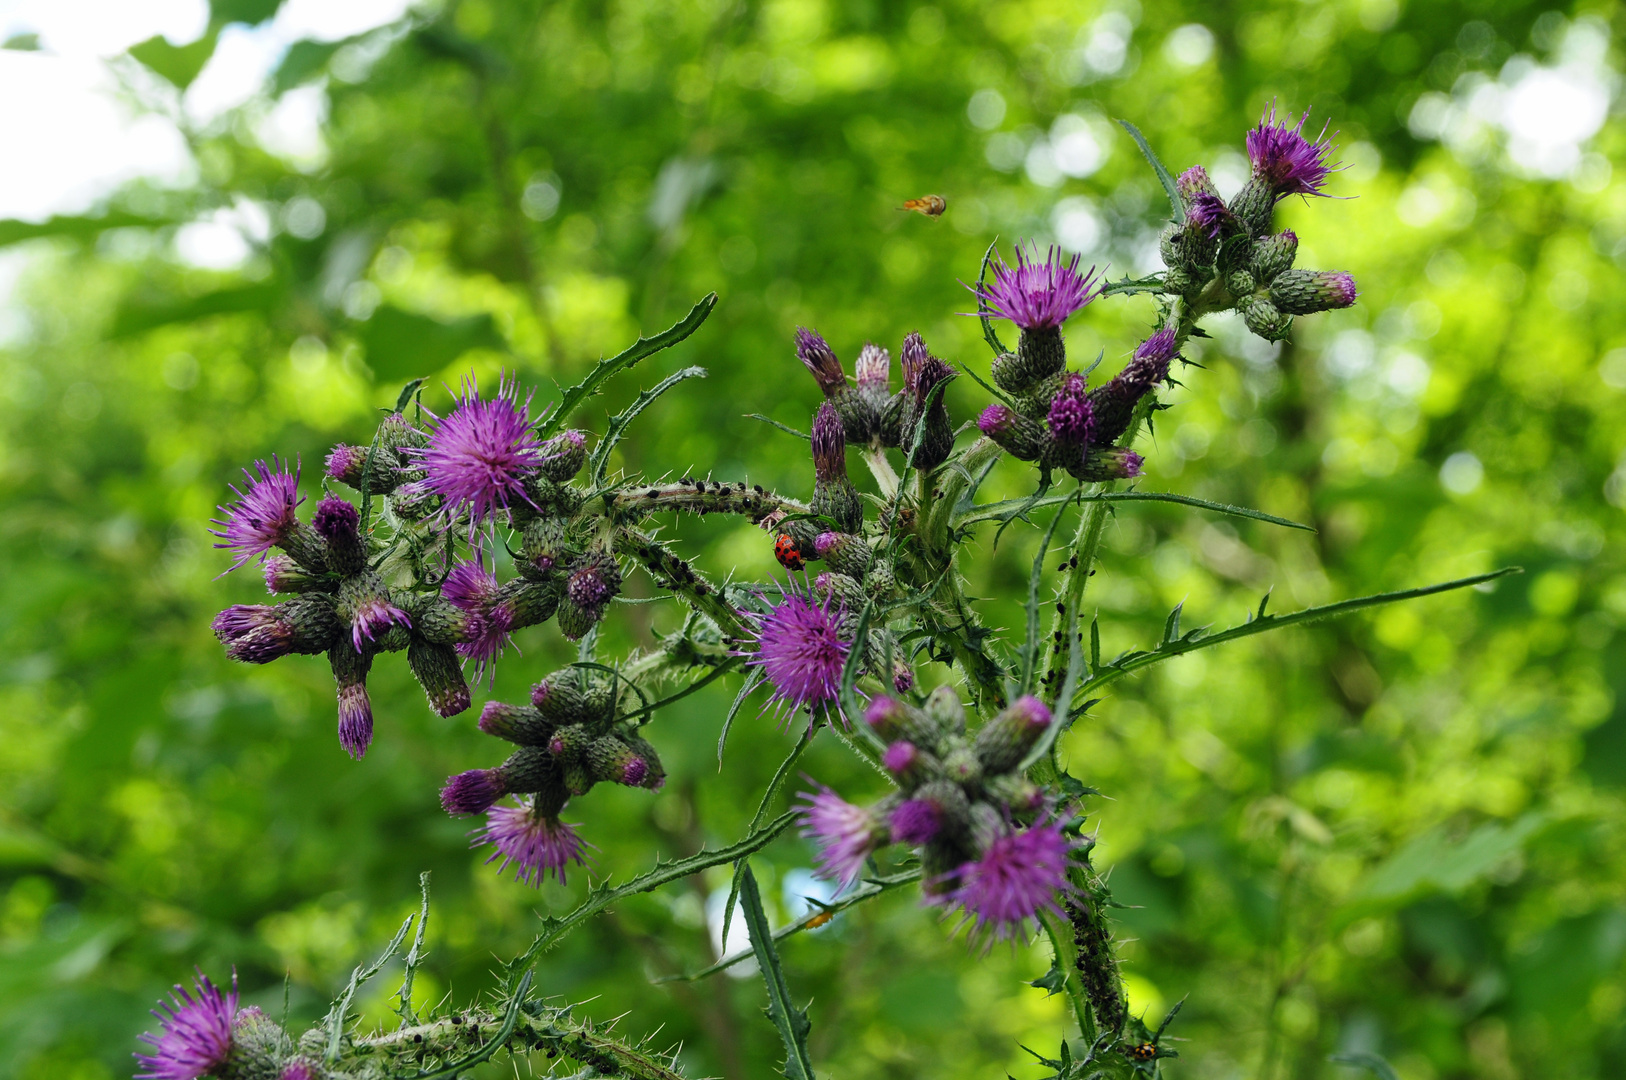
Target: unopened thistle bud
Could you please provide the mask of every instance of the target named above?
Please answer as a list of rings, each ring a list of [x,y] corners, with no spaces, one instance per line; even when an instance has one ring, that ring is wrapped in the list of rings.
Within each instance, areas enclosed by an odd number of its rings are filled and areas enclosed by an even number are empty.
[[[987,406],[977,421],[978,429],[1011,455],[1021,460],[1032,461],[1039,459],[1045,443],[1045,429],[1037,422],[1018,413],[1006,405],[997,403]]]
[[[450,717],[468,708],[470,704],[470,692],[455,651],[450,645],[431,643],[415,635],[408,649],[408,664],[423,689],[432,708],[442,717]]]
[[[403,481],[394,451],[382,451],[374,456],[368,447],[337,444],[326,458],[325,470],[328,477],[359,491],[365,486],[370,493],[379,495],[391,493]],[[373,463],[368,467],[370,456]]]
[[[1081,461],[1068,467],[1067,471],[1077,479],[1086,482],[1099,482],[1135,478],[1141,475],[1144,460],[1140,454],[1126,447],[1091,448],[1084,455]]]
[[[924,705],[924,714],[943,732],[950,735],[963,735],[966,730],[966,714],[964,706],[952,687],[943,684],[932,691]]]
[[[541,445],[538,459],[540,473],[548,479],[556,483],[564,483],[575,477],[585,462],[587,457],[585,433],[578,430],[566,430]]]
[[[322,594],[309,594],[278,605],[234,605],[221,612],[211,625],[217,637],[226,647],[228,658],[242,662],[262,664],[290,654],[314,654],[327,651],[342,634],[343,629],[330,598]]]
[[[1202,166],[1193,166],[1178,177],[1177,187],[1186,211],[1186,221],[1181,234],[1178,266],[1196,276],[1212,264],[1219,240],[1225,235],[1236,230],[1238,226],[1216,190],[1210,177]]]
[[[796,331],[796,348],[797,356],[812,375],[827,398],[833,397],[847,386],[840,362],[827,342],[817,331],[799,326]]]
[[[532,703],[546,719],[559,724],[596,723],[609,720],[613,704],[612,687],[608,681],[593,678],[579,668],[566,668],[552,673],[533,686],[531,693]]]
[[[433,643],[454,645],[475,640],[486,632],[486,622],[481,614],[435,596],[424,596],[417,599],[411,611],[413,629],[425,640]]]
[[[934,771],[935,762],[930,761],[930,755],[908,740],[898,740],[889,744],[883,754],[882,764],[903,786],[911,788],[921,782]]]
[[[571,568],[566,580],[565,594],[557,610],[557,622],[562,633],[570,640],[578,640],[602,619],[609,602],[619,593],[622,577],[614,558],[604,551],[590,552]]]
[[[1094,438],[1098,444],[1112,443],[1127,430],[1137,404],[1144,395],[1167,377],[1170,363],[1177,353],[1174,327],[1166,327],[1152,335],[1138,346],[1129,364],[1113,379],[1090,393],[1089,398],[1095,423]]]
[[[382,446],[398,451],[398,457],[405,463],[408,456],[399,452],[412,448],[423,448],[429,445],[428,436],[401,413],[390,413],[380,424],[378,441]]]
[[[588,773],[597,781],[616,783],[636,787],[641,786],[649,770],[648,761],[618,737],[607,735],[593,740],[586,749],[585,760]]]
[[[424,480],[404,483],[394,491],[390,499],[390,508],[397,517],[409,522],[421,521],[437,513],[444,504],[443,497]]]
[[[641,780],[637,781],[637,785],[648,790],[659,790],[665,783],[666,773],[658,755],[652,745],[635,732],[626,732],[621,737],[626,743],[645,763],[645,770]]]
[[[290,555],[275,555],[267,558],[263,565],[264,578],[268,592],[275,594],[294,594],[324,590],[328,585],[327,581],[302,569]]]
[[[1281,312],[1288,315],[1302,315],[1352,306],[1358,295],[1353,275],[1342,272],[1287,270],[1278,275],[1270,284],[1270,299]]]
[[[873,559],[873,549],[861,537],[848,533],[828,531],[817,536],[814,549],[818,557],[826,561],[834,571],[860,581],[864,580]]]
[[[1285,230],[1281,233],[1267,237],[1257,242],[1252,249],[1250,270],[1256,281],[1267,285],[1279,275],[1291,267],[1296,257],[1298,238],[1292,230]]]
[[[897,586],[896,572],[892,560],[883,558],[873,561],[863,581],[865,593],[867,597],[883,602],[892,599],[896,596]]]
[[[356,651],[341,635],[341,639],[328,651],[328,658],[336,682],[338,713],[338,734],[341,745],[353,758],[360,759],[365,753],[372,737],[373,719],[366,684],[366,677],[371,665],[371,655]]]
[[[521,550],[522,558],[518,563],[518,569],[525,576],[540,580],[562,570],[566,563],[581,552],[578,546],[571,541],[565,521],[558,517],[536,517],[525,526]]]
[[[517,629],[541,623],[552,617],[558,609],[565,590],[564,584],[558,580],[538,582],[521,580],[509,581],[500,588],[497,601],[488,616],[491,620],[502,623],[509,629]]]
[[[1020,698],[985,724],[977,733],[973,749],[987,774],[1005,773],[1016,767],[1028,751],[1050,727],[1053,719],[1050,709],[1039,699],[1031,695]]]
[[[948,417],[945,400],[946,384],[958,374],[942,360],[932,355],[919,334],[912,331],[904,340],[901,360],[905,381],[907,404],[900,431],[901,445],[907,450],[913,443],[914,451],[909,461],[916,469],[929,470],[941,465],[952,451],[954,433]]]
[[[886,695],[877,695],[865,709],[865,721],[876,734],[889,743],[904,740],[924,749],[933,750],[939,745],[941,734],[933,723],[918,709],[899,699]]]
[[[1255,294],[1243,297],[1237,306],[1249,330],[1268,341],[1276,341],[1286,338],[1291,329],[1292,317],[1279,309],[1270,299]]]
[[[365,548],[359,532],[359,514],[355,506],[347,500],[330,495],[319,502],[311,525],[326,543],[326,561],[332,570],[342,575],[355,574],[366,568],[367,561]]]
[[[845,455],[845,434],[842,421],[834,405],[827,401],[819,406],[812,428],[811,442],[815,471],[815,484],[811,507],[814,513],[829,517],[845,532],[856,532],[862,527],[862,503],[847,474]]]
[[[546,746],[555,730],[555,724],[543,717],[540,710],[530,706],[514,705],[492,700],[485,704],[478,722],[479,729],[484,733],[519,745]]]

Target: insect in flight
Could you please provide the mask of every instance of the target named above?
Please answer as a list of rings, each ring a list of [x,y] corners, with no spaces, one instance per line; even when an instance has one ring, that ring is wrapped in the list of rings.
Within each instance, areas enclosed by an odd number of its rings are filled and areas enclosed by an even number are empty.
[[[905,211],[914,211],[931,218],[938,218],[945,212],[947,203],[945,197],[938,195],[927,195],[922,197],[905,201],[899,209]]]

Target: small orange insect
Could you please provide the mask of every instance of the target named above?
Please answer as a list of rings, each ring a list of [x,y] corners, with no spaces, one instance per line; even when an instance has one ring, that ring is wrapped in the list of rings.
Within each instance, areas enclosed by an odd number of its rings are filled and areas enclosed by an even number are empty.
[[[807,929],[813,929],[824,925],[833,919],[834,913],[827,910],[820,912],[808,921],[806,925]]]
[[[938,218],[945,212],[947,203],[944,197],[935,194],[907,200],[899,209],[903,211],[914,211],[931,218]]]

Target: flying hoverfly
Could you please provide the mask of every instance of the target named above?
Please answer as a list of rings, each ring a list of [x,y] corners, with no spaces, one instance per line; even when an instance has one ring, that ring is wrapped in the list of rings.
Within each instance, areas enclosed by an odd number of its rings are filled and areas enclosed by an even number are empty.
[[[899,209],[903,211],[913,211],[934,219],[939,217],[945,212],[947,203],[945,197],[938,195],[927,195],[922,197],[905,201]]]

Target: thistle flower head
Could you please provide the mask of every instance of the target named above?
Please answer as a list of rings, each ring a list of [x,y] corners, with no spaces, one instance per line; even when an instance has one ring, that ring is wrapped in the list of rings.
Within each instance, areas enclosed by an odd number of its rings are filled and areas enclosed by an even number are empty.
[[[161,1025],[159,1034],[143,1034],[139,1038],[153,1049],[151,1053],[134,1055],[144,1071],[136,1074],[137,1080],[192,1080],[215,1071],[226,1062],[231,1046],[233,1023],[239,1006],[235,975],[231,991],[224,995],[199,971],[193,993],[176,984],[170,1002],[160,1002],[161,1011],[153,1010]]]
[[[945,379],[954,377],[956,373],[948,364],[931,354],[921,335],[917,332],[910,332],[904,340],[901,352],[901,362],[906,390],[917,406],[922,405],[934,387]]]
[[[294,510],[303,500],[297,493],[300,467],[297,461],[293,473],[286,472],[285,463],[273,456],[269,467],[264,460],[254,461],[254,472],[243,470],[248,482],[246,490],[231,486],[238,500],[217,508],[224,516],[210,523],[220,527],[209,531],[222,540],[214,547],[230,549],[237,556],[229,570],[235,570],[256,555],[263,556],[273,547],[285,540],[298,523]]]
[[[1020,831],[1007,831],[992,840],[980,858],[962,865],[958,872],[959,882],[949,899],[976,923],[973,933],[1000,939],[1025,936],[1030,922],[1043,911],[1061,916],[1060,898],[1072,888],[1066,876],[1072,842],[1054,822],[1040,822]]]
[[[798,357],[814,377],[823,393],[829,397],[846,385],[840,362],[827,342],[817,331],[799,326],[796,331],[796,349]]]
[[[890,388],[891,357],[887,349],[873,343],[866,343],[856,360],[855,371],[857,384],[862,388],[874,387],[884,391]]]
[[[993,282],[970,287],[989,312],[1014,322],[1022,330],[1055,329],[1100,294],[1094,282],[1095,267],[1081,274],[1078,269],[1082,256],[1075,254],[1069,261],[1059,248],[1052,246],[1043,261],[1039,260],[1036,249],[1017,246],[1015,268],[996,255],[993,261]]]
[[[354,505],[345,499],[331,495],[324,498],[318,505],[312,520],[312,526],[317,533],[330,542],[338,542],[347,538],[359,538],[359,513]]]
[[[1048,423],[1053,434],[1064,443],[1081,447],[1089,444],[1095,428],[1094,410],[1086,394],[1086,381],[1083,375],[1072,372],[1064,381],[1062,387],[1052,400],[1048,414]]]
[[[1194,165],[1182,172],[1176,180],[1177,192],[1188,206],[1199,194],[1217,194],[1217,190],[1205,168],[1200,165]]]
[[[915,764],[919,757],[919,752],[913,743],[906,740],[898,740],[888,745],[883,755],[882,761],[885,768],[896,776],[906,772]]]
[[[839,634],[840,611],[832,611],[833,592],[825,594],[822,603],[811,591],[783,590],[780,601],[766,613],[746,613],[753,624],[749,647],[736,653],[747,658],[747,664],[759,667],[772,687],[768,706],[792,712],[805,708],[816,709],[832,707],[838,702],[842,671],[852,645]]]
[[[325,460],[325,474],[330,478],[354,486],[358,486],[364,473],[369,452],[367,447],[339,444],[334,446]]]
[[[496,849],[485,862],[502,860],[499,873],[514,865],[516,881],[539,887],[551,871],[562,884],[565,879],[565,867],[571,863],[586,865],[585,844],[575,832],[575,826],[538,811],[533,801],[514,806],[492,806],[487,810],[485,823],[472,833],[472,846],[493,845]]]
[[[226,646],[228,658],[243,662],[261,664],[270,662],[288,654],[295,643],[295,628],[286,621],[276,605],[239,605],[230,606],[218,614],[211,624],[216,637]]]
[[[368,692],[364,682],[352,682],[340,686],[337,691],[338,709],[338,736],[342,747],[354,760],[362,758],[370,745],[373,729],[373,720]]]
[[[409,628],[413,625],[408,613],[391,603],[384,595],[376,594],[361,599],[357,604],[351,622],[352,643],[358,653],[364,651],[364,641],[371,645],[392,626],[397,625]]]
[[[500,769],[478,769],[464,772],[450,777],[440,792],[440,802],[446,812],[453,815],[469,815],[483,812],[489,809],[505,794],[507,789],[504,777]]]
[[[1343,166],[1329,162],[1333,149],[1324,127],[1313,143],[1302,134],[1309,113],[1303,114],[1295,124],[1290,124],[1290,117],[1278,122],[1274,102],[1262,117],[1258,126],[1250,130],[1246,138],[1246,146],[1255,176],[1268,182],[1277,199],[1293,194],[1323,195],[1322,187],[1332,172]]]
[[[477,679],[488,673],[509,642],[513,619],[508,606],[500,604],[500,587],[494,572],[484,566],[482,557],[455,564],[440,588],[443,599],[479,620],[480,634],[471,640],[457,643],[455,649],[460,656],[474,662]]]
[[[622,579],[621,574],[612,557],[602,554],[590,555],[586,561],[570,573],[566,585],[566,593],[572,603],[581,608],[591,610],[601,610],[619,591]]]
[[[520,401],[516,382],[504,378],[495,397],[481,400],[473,380],[466,382],[453,410],[446,417],[437,417],[426,448],[406,448],[426,472],[425,485],[444,499],[444,513],[468,511],[471,537],[481,524],[516,500],[526,500],[524,480],[538,465],[541,451],[528,415],[530,397]]]
[[[317,1074],[309,1063],[301,1059],[295,1059],[285,1064],[278,1076],[278,1080],[317,1080]]]
[[[893,811],[890,821],[891,835],[894,841],[912,846],[920,846],[931,842],[938,835],[942,825],[942,812],[936,803],[928,799],[915,798],[906,800]]]
[[[841,419],[833,405],[828,400],[820,405],[815,417],[811,434],[811,446],[817,480],[823,483],[843,482],[847,479],[845,452],[845,430]]]
[[[1210,192],[1198,192],[1188,202],[1186,208],[1188,221],[1200,231],[1215,239],[1219,238],[1226,224],[1233,216],[1223,200],[1217,194]]]
[[[847,802],[825,786],[817,794],[803,793],[798,797],[807,804],[799,807],[803,824],[802,835],[817,841],[820,847],[819,862],[822,875],[837,880],[844,889],[862,872],[866,859],[886,838],[870,811]]]

